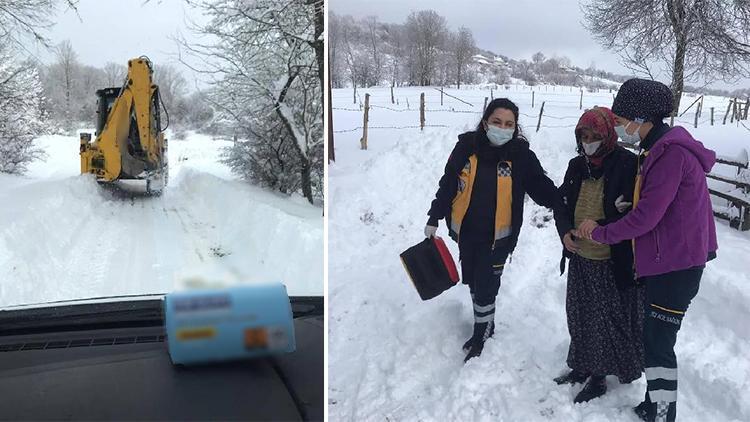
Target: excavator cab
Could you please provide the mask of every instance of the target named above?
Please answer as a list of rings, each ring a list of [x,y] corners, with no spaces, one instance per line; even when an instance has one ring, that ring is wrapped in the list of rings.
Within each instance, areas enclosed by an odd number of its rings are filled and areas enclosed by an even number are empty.
[[[153,68],[149,58],[141,57],[128,61],[128,74],[123,86],[119,88],[114,87],[101,89],[96,92],[98,99],[96,130],[93,141],[90,133],[80,133],[81,174],[94,174],[99,182],[108,183],[124,180],[146,180],[146,193],[159,194],[166,185],[168,176],[167,141],[164,135],[160,112],[163,107],[158,86],[153,83]]]
[[[110,112],[115,101],[119,96],[121,88],[119,87],[112,87],[96,90],[97,99],[97,120],[95,136],[98,136],[103,130]]]

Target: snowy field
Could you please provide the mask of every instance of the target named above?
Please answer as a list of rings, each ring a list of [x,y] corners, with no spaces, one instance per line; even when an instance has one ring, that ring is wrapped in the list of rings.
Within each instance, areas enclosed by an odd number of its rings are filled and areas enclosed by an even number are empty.
[[[566,277],[558,275],[561,246],[552,222],[543,221],[551,213],[529,200],[518,245],[504,273],[498,298],[497,327],[482,356],[464,365],[461,345],[471,334],[473,318],[468,289],[463,284],[430,301],[422,302],[405,274],[398,254],[422,239],[426,213],[457,135],[477,125],[486,92],[478,88],[446,91],[473,104],[473,108],[446,97],[444,107],[471,113],[427,112],[427,124],[449,126],[425,129],[371,129],[368,152],[359,150],[360,131],[336,133],[336,163],[329,166],[329,366],[329,409],[331,420],[514,421],[637,421],[630,408],[642,401],[646,378],[621,386],[614,377],[607,377],[609,392],[600,399],[575,406],[571,403],[581,386],[557,386],[551,379],[564,372],[569,341],[565,313]],[[719,243],[718,258],[707,265],[699,292],[692,304],[680,332],[677,347],[680,372],[679,421],[750,421],[750,233],[730,229],[725,221],[717,220]],[[530,90],[519,87],[495,93],[495,97],[506,96],[517,102],[523,114],[520,123],[546,171],[559,184],[569,161],[576,153],[573,129],[579,115],[579,91],[559,87],[535,93],[536,107],[532,109]],[[403,110],[408,97],[411,111],[370,109],[370,127],[419,125],[419,92],[426,92],[428,109],[440,109],[440,93],[430,88],[396,88],[399,105],[391,105],[389,89],[370,89],[371,104]],[[695,137],[724,156],[738,156],[743,149],[750,149],[750,132],[740,125],[712,126],[706,123],[693,130],[691,110],[676,123],[685,126]],[[362,126],[362,112],[334,109],[334,130],[341,131]],[[350,89],[333,91],[333,107],[357,109]],[[701,120],[709,118],[708,109],[714,105],[719,125],[728,99],[707,97]],[[611,93],[585,94],[583,108],[598,104],[611,107]],[[542,130],[535,131],[541,101],[546,101]],[[717,164],[716,172],[735,176],[737,169]],[[449,238],[443,220],[437,235]],[[459,255],[455,243],[448,241],[455,259]],[[685,97],[682,104],[687,107],[694,98]]]
[[[218,162],[220,149],[229,143],[190,133],[185,141],[169,140],[170,184],[160,197],[127,197],[99,186],[93,178],[80,175],[79,142],[77,138],[54,135],[44,136],[36,141],[48,154],[46,161],[33,163],[25,177],[0,175],[0,307],[63,300],[119,295],[164,293],[184,288],[270,281],[283,281],[291,295],[323,295],[323,237],[322,208],[309,205],[302,197],[289,198],[251,186],[234,178],[227,167]]]

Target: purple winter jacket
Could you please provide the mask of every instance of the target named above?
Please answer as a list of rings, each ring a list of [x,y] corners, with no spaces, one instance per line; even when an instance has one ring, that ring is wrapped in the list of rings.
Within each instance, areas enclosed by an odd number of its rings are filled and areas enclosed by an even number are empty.
[[[639,277],[662,274],[705,264],[709,253],[717,250],[716,229],[705,174],[711,170],[716,160],[715,152],[706,148],[682,127],[673,127],[656,142],[643,162],[640,199],[636,208],[616,222],[595,229],[592,234],[593,240],[606,244],[614,244],[627,239],[635,239],[635,260],[636,272]]]

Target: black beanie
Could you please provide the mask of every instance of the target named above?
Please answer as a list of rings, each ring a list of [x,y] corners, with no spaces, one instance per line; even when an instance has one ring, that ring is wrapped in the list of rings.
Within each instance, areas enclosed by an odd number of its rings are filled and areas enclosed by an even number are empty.
[[[664,84],[656,81],[644,79],[631,79],[622,84],[614,100],[612,108],[612,112],[618,116],[623,117],[629,120],[634,120],[638,118],[651,122],[657,122],[662,120],[671,114],[673,107],[673,98],[671,90]]]

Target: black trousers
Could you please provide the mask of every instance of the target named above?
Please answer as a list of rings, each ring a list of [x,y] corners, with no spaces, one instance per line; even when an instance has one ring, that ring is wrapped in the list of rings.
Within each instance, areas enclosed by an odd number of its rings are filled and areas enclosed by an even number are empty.
[[[646,402],[651,404],[650,412],[655,415],[655,421],[674,421],[676,417],[677,387],[677,361],[674,349],[679,328],[691,301],[697,294],[704,267],[701,266],[654,276],[642,277],[646,287],[645,316],[643,338],[645,353],[645,370],[647,382]]]
[[[469,286],[475,306],[485,307],[494,304],[500,285],[505,263],[509,253],[508,247],[501,242],[493,249],[488,242],[465,242],[459,244],[461,266],[463,282]]]

